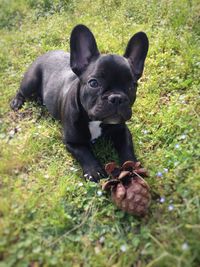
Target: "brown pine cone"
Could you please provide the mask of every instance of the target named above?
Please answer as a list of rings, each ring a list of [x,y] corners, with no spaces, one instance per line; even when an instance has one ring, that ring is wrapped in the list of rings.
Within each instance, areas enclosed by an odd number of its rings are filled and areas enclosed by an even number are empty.
[[[132,178],[128,184],[118,183],[117,186],[112,187],[111,192],[112,199],[116,204],[119,208],[128,213],[140,216],[142,216],[146,214],[150,203],[150,198],[149,188],[146,182],[144,182],[142,178],[136,177]]]
[[[119,208],[128,213],[133,215],[142,216],[146,214],[149,206],[151,198],[150,193],[150,189],[147,183],[140,175],[147,176],[146,170],[142,169],[140,163],[126,162],[121,169],[117,167],[115,163],[111,163],[107,164],[105,168],[108,173],[113,177],[109,180],[103,185],[103,190],[111,190],[111,196],[113,201]],[[118,173],[118,176],[115,174]]]

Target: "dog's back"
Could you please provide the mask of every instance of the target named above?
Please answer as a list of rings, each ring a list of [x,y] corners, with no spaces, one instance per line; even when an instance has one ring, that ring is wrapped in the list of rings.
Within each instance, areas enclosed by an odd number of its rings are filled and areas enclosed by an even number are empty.
[[[54,50],[46,53],[36,59],[30,66],[25,74],[20,86],[20,93],[26,98],[30,97],[41,98],[42,102],[47,108],[51,115],[57,119],[60,119],[58,110],[61,108],[61,103],[64,98],[70,87],[71,83],[77,77],[72,71],[70,67],[70,54],[65,52],[61,50]]]

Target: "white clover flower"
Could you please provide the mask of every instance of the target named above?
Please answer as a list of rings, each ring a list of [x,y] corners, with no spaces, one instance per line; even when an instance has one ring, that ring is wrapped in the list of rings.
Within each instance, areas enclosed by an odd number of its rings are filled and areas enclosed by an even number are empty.
[[[158,172],[157,175],[158,177],[162,177],[163,176],[162,172]]]
[[[102,196],[102,191],[100,190],[98,190],[97,193],[98,196]]]
[[[127,250],[127,246],[125,245],[121,245],[120,248],[121,251],[124,252]]]
[[[144,134],[148,134],[148,130],[142,130],[143,135]]]
[[[184,140],[184,138],[185,140],[187,136],[184,134],[183,133],[180,137],[180,139]]]
[[[165,197],[161,197],[160,199],[160,203],[164,203],[165,201]]]
[[[184,251],[189,249],[189,246],[187,242],[184,242],[182,245],[182,250],[184,250]]]
[[[168,206],[168,210],[170,211],[174,210],[174,204],[173,206],[172,204]]]
[[[179,98],[181,100],[183,100],[185,97],[185,95],[180,95]]]

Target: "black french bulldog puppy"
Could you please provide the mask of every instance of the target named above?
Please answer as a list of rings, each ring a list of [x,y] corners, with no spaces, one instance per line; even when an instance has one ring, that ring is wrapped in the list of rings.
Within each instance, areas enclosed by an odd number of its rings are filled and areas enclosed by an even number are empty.
[[[25,101],[28,99],[40,98],[52,116],[61,121],[64,129],[64,141],[67,148],[79,162],[83,169],[84,175],[87,179],[97,182],[102,177],[107,176],[104,169],[94,155],[92,151],[92,141],[100,136],[111,139],[119,155],[121,163],[129,160],[136,161],[136,157],[134,153],[132,138],[125,122],[131,118],[132,113],[131,108],[136,99],[137,81],[141,76],[143,71],[145,59],[148,51],[148,39],[145,33],[139,32],[132,37],[128,43],[124,56],[120,56],[113,54],[100,55],[95,39],[91,31],[85,25],[77,25],[73,30],[71,34],[70,45],[70,54],[63,51],[51,51],[37,58],[29,68],[25,74],[19,90],[11,103],[11,108],[16,111],[21,108]]]

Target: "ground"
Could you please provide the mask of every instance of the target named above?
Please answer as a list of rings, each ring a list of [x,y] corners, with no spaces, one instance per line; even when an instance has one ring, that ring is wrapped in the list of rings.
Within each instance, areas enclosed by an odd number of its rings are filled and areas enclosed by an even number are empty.
[[[0,266],[28,266],[33,267],[48,266],[139,267],[195,267],[200,266],[200,172],[198,158],[200,154],[198,127],[200,126],[198,104],[199,100],[200,54],[200,0],[147,0],[143,1],[113,0],[80,1],[70,0],[17,0],[0,0],[0,9],[0,148]],[[122,213],[113,205],[108,195],[102,193],[100,184],[84,182],[80,167],[65,149],[62,139],[62,129],[59,123],[51,118],[45,108],[29,102],[17,113],[10,110],[9,103],[18,88],[24,72],[31,62],[38,56],[47,51],[55,49],[69,50],[69,36],[72,29],[78,23],[86,24],[95,34],[100,52],[123,54],[127,43],[131,36],[138,31],[145,31],[149,37],[150,47],[143,76],[140,80],[137,99],[133,109],[133,115],[128,125],[133,135],[137,156],[150,173],[148,182],[151,187],[152,201],[148,216],[142,219]],[[118,160],[112,145],[100,140],[95,147],[95,153],[100,157],[103,164],[111,160]]]

